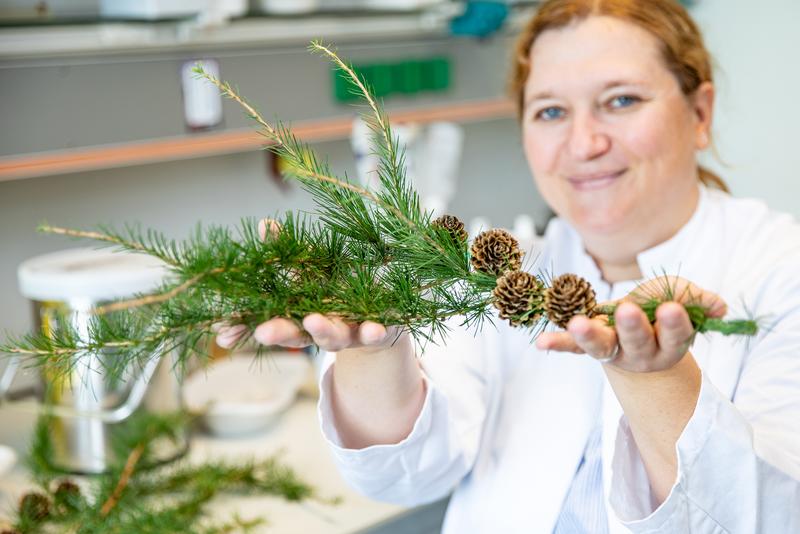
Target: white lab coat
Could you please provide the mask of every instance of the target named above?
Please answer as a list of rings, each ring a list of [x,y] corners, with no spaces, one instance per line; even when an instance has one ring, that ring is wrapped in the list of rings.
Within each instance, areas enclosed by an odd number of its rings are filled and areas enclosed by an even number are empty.
[[[340,447],[329,405],[329,371],[323,374],[319,411],[323,430],[342,473],[356,489],[377,499],[408,505],[430,502],[453,491],[443,529],[446,534],[483,533],[551,533],[593,427],[602,424],[604,488],[611,533],[800,533],[800,228],[790,216],[770,212],[760,201],[738,199],[701,187],[700,201],[693,217],[673,238],[637,256],[646,279],[661,273],[677,274],[721,295],[729,305],[729,318],[753,314],[768,326],[753,340],[711,334],[698,337],[691,350],[702,369],[702,386],[697,406],[677,445],[679,474],[668,498],[658,508],[653,507],[647,476],[625,418],[599,364],[587,356],[537,351],[528,333],[497,322],[497,329],[487,326],[478,334],[454,331],[444,346],[427,347],[421,359],[427,386],[426,399],[411,434],[400,443],[353,450]],[[537,266],[556,274],[575,271],[595,287],[599,301],[621,298],[634,288],[635,282],[606,285],[575,231],[557,218],[547,228]]]

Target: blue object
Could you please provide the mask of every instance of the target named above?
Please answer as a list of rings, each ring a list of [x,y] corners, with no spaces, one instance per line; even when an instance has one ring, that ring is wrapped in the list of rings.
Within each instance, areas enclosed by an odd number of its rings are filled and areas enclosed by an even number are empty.
[[[504,2],[494,1],[480,1],[476,0],[467,2],[466,11],[460,16],[452,20],[450,24],[450,30],[453,35],[465,35],[479,37],[485,37],[499,30],[502,26],[509,13],[509,8]]]

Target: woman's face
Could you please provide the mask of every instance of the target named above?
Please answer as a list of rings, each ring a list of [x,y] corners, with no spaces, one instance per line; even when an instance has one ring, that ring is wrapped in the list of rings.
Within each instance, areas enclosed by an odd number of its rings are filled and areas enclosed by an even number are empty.
[[[537,185],[545,200],[557,214],[565,218],[586,238],[615,234],[645,236],[639,248],[652,246],[669,237],[690,217],[696,204],[697,178],[695,150],[707,146],[714,87],[706,83],[690,100],[684,96],[676,79],[664,64],[657,39],[646,31],[630,23],[615,18],[594,16],[561,29],[545,31],[536,41],[530,53],[532,69],[525,87],[523,122],[524,149]]]

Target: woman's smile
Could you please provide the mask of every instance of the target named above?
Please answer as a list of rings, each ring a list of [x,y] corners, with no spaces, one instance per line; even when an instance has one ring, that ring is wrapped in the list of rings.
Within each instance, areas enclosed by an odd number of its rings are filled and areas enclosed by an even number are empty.
[[[567,180],[576,191],[593,191],[605,188],[614,184],[627,172],[627,169],[613,171],[606,171],[591,173],[574,174],[567,177]]]

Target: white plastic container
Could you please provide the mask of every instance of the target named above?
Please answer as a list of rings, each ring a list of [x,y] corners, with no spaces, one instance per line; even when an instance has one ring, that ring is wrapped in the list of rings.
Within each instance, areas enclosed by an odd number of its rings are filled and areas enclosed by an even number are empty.
[[[56,469],[78,473],[103,473],[108,467],[125,460],[117,457],[112,443],[114,434],[135,414],[141,411],[153,413],[175,412],[181,408],[180,384],[172,370],[173,364],[171,357],[163,358],[154,355],[131,366],[120,379],[110,380],[103,371],[116,355],[113,349],[72,354],[68,376],[48,374],[46,362],[41,373],[43,400],[52,419],[50,426],[54,452],[51,462]],[[23,262],[18,269],[18,282],[21,293],[31,301],[37,330],[51,336],[67,322],[81,339],[87,339],[94,308],[110,301],[127,298],[156,289],[168,277],[168,270],[162,262],[147,255],[81,248],[42,255]],[[175,441],[167,440],[155,445],[155,460],[167,461],[182,455],[188,445],[184,437]],[[16,371],[25,364],[19,357],[11,358],[0,380],[0,400],[4,397]]]
[[[106,249],[77,248],[38,256],[21,263],[18,269],[18,277],[19,289],[23,296],[35,301],[69,301],[80,300],[97,302],[129,297],[137,293],[151,291],[163,281],[167,271],[163,263],[156,259],[147,255],[116,252]]]

